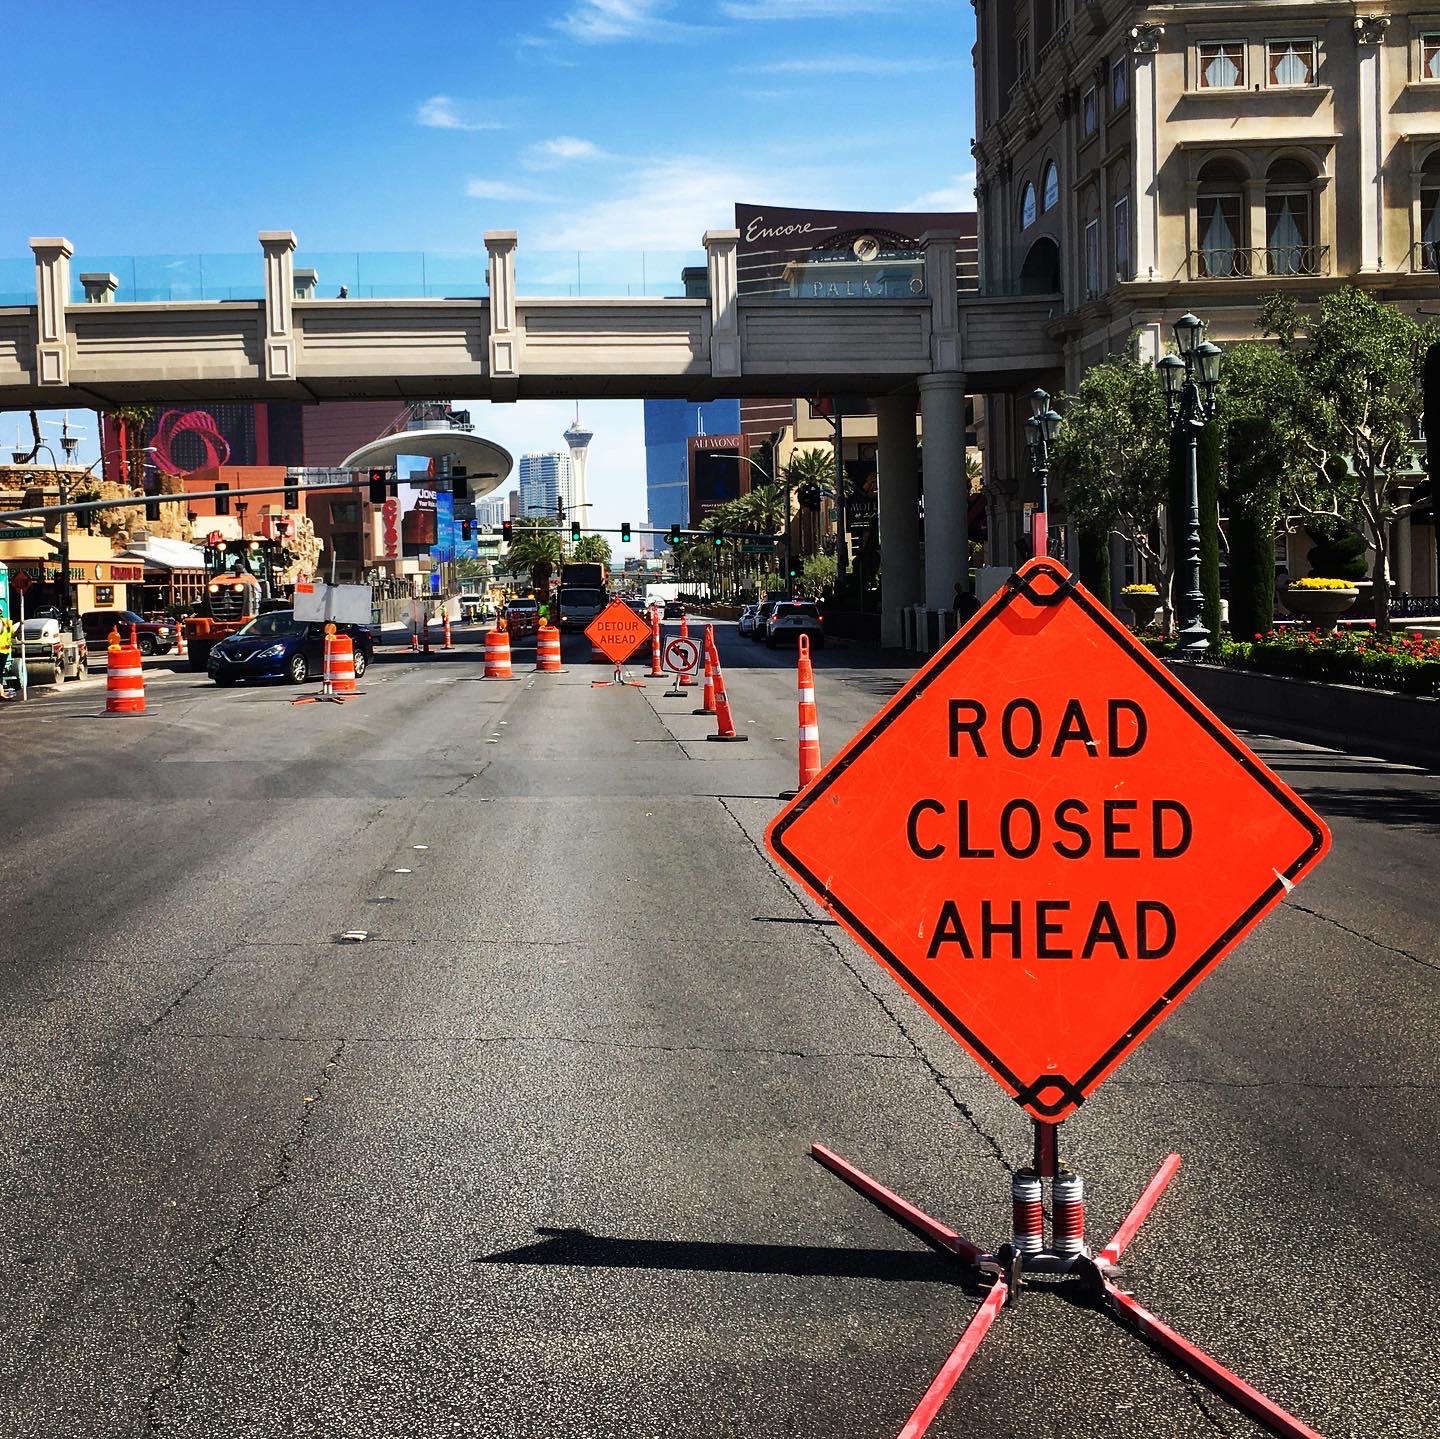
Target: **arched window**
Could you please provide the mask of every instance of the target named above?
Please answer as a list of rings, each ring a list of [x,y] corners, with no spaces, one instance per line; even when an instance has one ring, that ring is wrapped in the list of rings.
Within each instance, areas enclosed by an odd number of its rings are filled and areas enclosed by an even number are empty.
[[[1287,158],[1275,161],[1268,169],[1266,179],[1266,272],[1275,275],[1311,275],[1319,272],[1318,253],[1314,235],[1313,172],[1301,161]]]
[[[1022,191],[1021,204],[1021,213],[1022,229],[1027,228],[1033,224],[1037,217],[1037,203],[1035,186],[1027,180]]]
[[[1196,225],[1198,270],[1199,278],[1227,278],[1245,274],[1249,271],[1245,231],[1244,178],[1230,161],[1213,159],[1203,167],[1198,177]]]
[[[1421,204],[1421,228],[1418,267],[1432,272],[1440,269],[1440,149],[1427,158],[1422,168],[1420,200]]]
[[[1019,286],[1021,292],[1027,294],[1057,294],[1062,291],[1060,251],[1052,238],[1043,235],[1030,247],[1020,273]]]
[[[1043,174],[1042,197],[1042,211],[1047,212],[1053,209],[1059,202],[1059,187],[1058,168],[1052,160],[1047,165]]]

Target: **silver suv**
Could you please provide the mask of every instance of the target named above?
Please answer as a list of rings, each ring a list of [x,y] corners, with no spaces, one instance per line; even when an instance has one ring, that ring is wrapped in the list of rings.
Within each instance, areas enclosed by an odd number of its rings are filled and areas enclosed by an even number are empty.
[[[773,649],[781,639],[797,642],[801,634],[808,635],[812,649],[823,649],[825,641],[822,618],[817,605],[806,601],[782,601],[777,603],[768,620],[765,639],[767,647]]]

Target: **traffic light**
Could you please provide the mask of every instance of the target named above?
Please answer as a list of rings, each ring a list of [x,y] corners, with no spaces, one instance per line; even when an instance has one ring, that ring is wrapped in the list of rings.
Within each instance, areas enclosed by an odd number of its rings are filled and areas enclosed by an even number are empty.
[[[669,544],[673,546],[678,546],[681,542],[681,528],[680,524],[676,523],[671,525],[667,539]]]
[[[292,511],[300,509],[299,498],[298,477],[287,473],[286,484],[283,494],[283,502],[286,509]]]
[[[471,537],[471,522],[468,520],[461,520],[461,536],[463,541],[469,541]]]
[[[621,539],[622,543],[627,543],[631,542],[632,534],[631,525],[627,522],[622,522],[621,529]]]
[[[369,489],[369,499],[372,504],[383,505],[386,498],[386,471],[382,468],[373,468],[368,471]]]
[[[504,519],[501,525],[502,540],[507,544],[511,542],[513,530],[512,520]]]
[[[721,547],[724,543],[725,538],[721,533],[716,533],[713,537],[713,545],[717,548]]]
[[[570,527],[570,538],[572,543],[580,541],[581,535],[581,527],[579,521],[572,521]]]
[[[788,578],[795,579],[800,576],[800,565],[798,559],[792,557],[788,564]]]
[[[465,500],[469,498],[469,481],[467,477],[461,476],[453,476],[451,482],[452,497],[457,500]]]

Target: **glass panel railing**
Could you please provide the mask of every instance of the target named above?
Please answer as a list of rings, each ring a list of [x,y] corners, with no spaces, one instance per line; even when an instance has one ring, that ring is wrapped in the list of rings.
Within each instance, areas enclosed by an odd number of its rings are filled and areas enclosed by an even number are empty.
[[[78,254],[71,261],[71,303],[84,303],[86,296],[80,275],[90,273],[113,273],[118,283],[113,300],[120,303],[148,303],[174,301],[215,301],[264,299],[264,260],[258,251],[252,254],[204,254],[141,256]]]
[[[704,269],[707,260],[703,250],[611,252],[599,251],[528,251],[521,247],[516,252],[516,292],[519,297],[620,298],[684,298],[685,290],[681,271],[693,267]]]
[[[0,306],[34,306],[36,299],[36,286],[35,263],[33,257],[0,260]]]
[[[486,294],[487,256],[483,250],[477,253],[407,252],[317,252],[299,248],[295,257],[297,284],[314,272],[313,299],[354,298],[405,299],[418,298],[483,298]]]

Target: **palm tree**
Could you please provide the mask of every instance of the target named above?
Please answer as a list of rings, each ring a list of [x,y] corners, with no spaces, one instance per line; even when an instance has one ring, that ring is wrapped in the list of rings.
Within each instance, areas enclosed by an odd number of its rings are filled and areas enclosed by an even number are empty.
[[[513,522],[509,554],[506,563],[507,572],[512,575],[528,573],[532,585],[538,594],[547,590],[556,565],[563,561],[563,547],[559,532],[549,518],[537,517],[520,517]]]
[[[572,558],[578,562],[598,563],[608,569],[612,556],[611,546],[604,536],[596,534],[583,536],[572,548]]]

